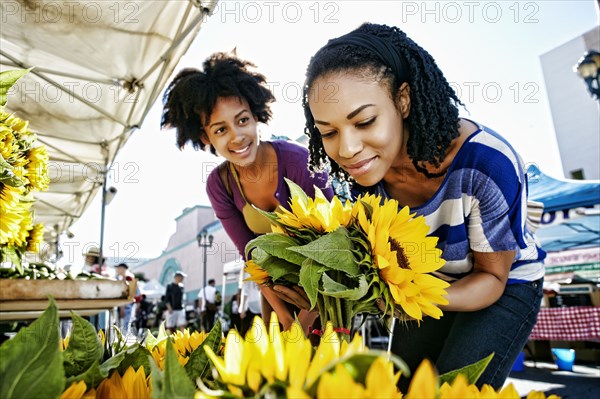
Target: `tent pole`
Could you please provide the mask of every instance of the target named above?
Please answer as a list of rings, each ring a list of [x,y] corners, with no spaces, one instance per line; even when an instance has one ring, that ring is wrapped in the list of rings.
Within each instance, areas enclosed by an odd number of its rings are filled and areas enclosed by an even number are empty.
[[[100,261],[100,269],[103,265],[103,257],[104,253],[103,249],[104,239],[104,229],[105,219],[106,197],[106,191],[107,173],[105,170],[103,173],[102,195],[101,204],[101,212],[100,231],[99,254],[100,258],[99,263]]]

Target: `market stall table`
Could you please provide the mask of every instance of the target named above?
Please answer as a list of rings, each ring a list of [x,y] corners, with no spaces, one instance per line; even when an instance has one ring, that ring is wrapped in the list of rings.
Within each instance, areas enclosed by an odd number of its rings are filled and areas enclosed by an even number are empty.
[[[60,317],[69,317],[71,310],[82,316],[88,316],[97,314],[114,308],[132,302],[136,287],[135,283],[129,284],[124,281],[118,281],[106,279],[90,280],[37,280],[15,279],[0,279],[0,321],[25,320],[32,320],[38,318],[48,306],[48,297],[52,296],[56,301]]]
[[[531,340],[568,341],[589,341],[600,342],[600,307],[584,306],[569,307],[543,308],[541,307],[536,324],[529,338]]]

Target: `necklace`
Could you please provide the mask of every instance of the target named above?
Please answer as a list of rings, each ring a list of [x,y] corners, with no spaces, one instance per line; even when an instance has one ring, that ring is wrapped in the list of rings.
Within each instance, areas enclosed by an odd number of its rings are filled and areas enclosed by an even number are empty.
[[[423,174],[428,178],[436,178],[441,177],[445,175],[447,171],[447,169],[444,170],[440,172],[434,173],[429,172],[427,169],[419,165],[417,161],[414,159],[412,159],[412,162],[417,171],[418,171]]]

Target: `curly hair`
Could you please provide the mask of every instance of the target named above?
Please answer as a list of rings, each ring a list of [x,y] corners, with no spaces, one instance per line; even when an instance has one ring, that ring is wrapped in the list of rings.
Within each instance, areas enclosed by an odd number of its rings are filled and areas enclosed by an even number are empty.
[[[266,80],[265,76],[259,73],[250,71],[249,67],[257,67],[253,64],[226,53],[219,52],[212,55],[203,62],[202,71],[194,68],[187,68],[180,71],[170,83],[163,96],[163,109],[161,121],[161,129],[175,128],[177,133],[177,145],[181,150],[190,140],[194,149],[205,149],[201,139],[202,135],[207,135],[203,127],[209,123],[214,108],[218,99],[225,97],[235,97],[241,100],[245,99],[249,104],[250,110],[259,122],[267,123],[272,116],[270,105],[275,99],[274,94],[265,86]],[[215,155],[215,148],[210,145],[210,151]]]
[[[458,105],[464,106],[460,101],[430,54],[409,38],[398,27],[366,23],[352,32],[374,35],[390,42],[408,70],[402,72],[408,79],[402,79],[374,53],[363,47],[346,43],[333,46],[325,45],[312,57],[308,66],[303,91],[303,107],[306,120],[305,133],[309,138],[309,169],[313,172],[325,170],[330,165],[331,169],[330,173],[336,179],[351,180],[350,176],[325,153],[321,137],[314,122],[308,103],[311,87],[317,78],[322,76],[344,72],[354,74],[361,77],[370,76],[389,90],[390,97],[394,102],[404,81],[409,85],[411,102],[410,115],[404,120],[410,132],[407,148],[408,153],[420,172],[424,174],[422,163],[429,162],[437,167],[444,159],[446,151],[452,140],[459,135]]]

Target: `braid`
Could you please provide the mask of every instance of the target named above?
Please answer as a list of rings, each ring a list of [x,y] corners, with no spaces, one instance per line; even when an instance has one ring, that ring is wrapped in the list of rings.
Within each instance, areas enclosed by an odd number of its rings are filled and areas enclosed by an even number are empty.
[[[446,151],[452,140],[458,136],[458,105],[463,105],[443,75],[432,56],[396,27],[366,23],[355,31],[380,37],[390,41],[397,50],[408,70],[411,104],[410,115],[404,120],[410,132],[408,140],[408,155],[417,163],[428,162],[438,167],[444,159]],[[308,105],[309,90],[316,79],[326,75],[349,71],[360,76],[371,75],[388,87],[391,99],[395,101],[402,83],[388,66],[384,65],[377,56],[364,48],[349,44],[321,48],[312,58],[307,69],[303,95],[303,104],[306,121],[305,134],[309,135],[310,166],[311,171],[321,170],[330,164],[333,177],[349,180],[349,175],[326,155],[321,139]]]
[[[175,128],[177,132],[176,142],[180,150],[190,141],[195,149],[205,149],[200,137],[206,134],[204,127],[210,120],[212,112],[219,98],[228,97],[235,97],[239,99],[244,99],[248,102],[250,110],[259,122],[267,123],[272,116],[270,105],[275,99],[274,94],[265,86],[266,80],[264,75],[249,70],[254,64],[225,53],[215,53],[203,62],[203,71],[191,68],[182,69],[170,83],[163,96],[163,111],[161,121],[161,129]],[[214,155],[216,150],[211,146],[210,150]]]

